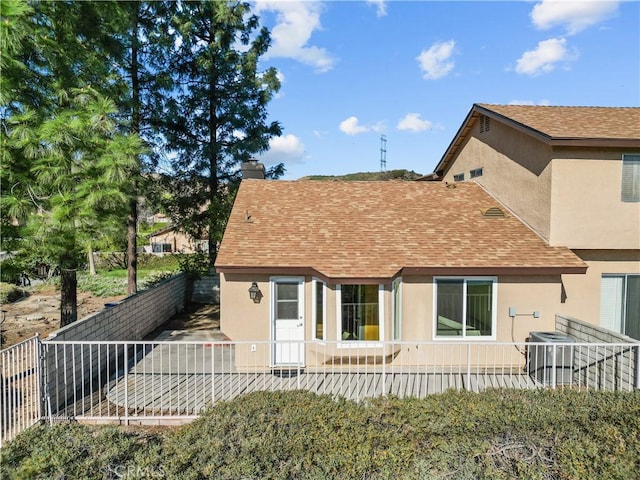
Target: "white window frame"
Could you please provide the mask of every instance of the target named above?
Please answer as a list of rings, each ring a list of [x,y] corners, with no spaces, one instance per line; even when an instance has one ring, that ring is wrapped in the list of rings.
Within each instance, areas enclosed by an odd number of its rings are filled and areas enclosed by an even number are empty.
[[[392,299],[391,303],[392,307],[392,333],[391,338],[395,341],[401,341],[402,337],[402,286],[402,278],[398,276],[392,283],[391,295]],[[397,294],[397,301],[396,298],[396,292]]]
[[[623,335],[627,335],[627,323],[628,319],[627,310],[627,304],[629,292],[629,277],[635,277],[640,276],[638,273],[605,273],[601,275],[600,311],[599,326]],[[611,279],[616,279],[621,280],[619,302],[615,302],[615,305],[605,305],[603,295],[604,278]],[[619,308],[614,316],[608,319],[605,317],[607,312],[603,311],[606,306],[613,306]],[[617,321],[612,325],[611,320]],[[605,320],[609,320],[608,324]]]
[[[482,276],[478,277],[474,276],[438,276],[433,278],[433,287],[432,291],[433,305],[432,337],[433,341],[453,342],[464,340],[465,341],[479,341],[496,340],[498,295],[498,278],[494,276]],[[491,336],[484,336],[466,335],[466,323],[464,325],[463,336],[437,336],[437,319],[438,315],[437,294],[437,280],[463,280],[463,290],[462,297],[466,299],[467,293],[467,281],[492,281],[492,313]],[[466,310],[467,306],[465,300],[463,307],[463,320],[466,322]]]
[[[326,339],[327,327],[327,283],[317,278],[313,277],[311,282],[312,288],[312,317],[313,339],[319,342],[324,343]],[[316,309],[317,301],[317,284],[322,284],[322,338],[317,338],[317,313]]]
[[[341,284],[336,284],[335,294],[336,296],[336,337],[338,340],[337,348],[352,348],[375,347],[382,347],[384,340],[384,284],[378,284],[378,304],[379,310],[378,314],[379,322],[379,341],[353,340],[342,340],[342,315]],[[347,285],[359,285],[355,283],[350,283]]]

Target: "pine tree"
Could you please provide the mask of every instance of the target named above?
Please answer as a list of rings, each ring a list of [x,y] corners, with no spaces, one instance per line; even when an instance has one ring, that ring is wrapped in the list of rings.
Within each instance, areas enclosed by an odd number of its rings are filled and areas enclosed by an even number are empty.
[[[113,224],[113,218],[122,216],[122,209],[132,194],[130,179],[135,164],[131,160],[143,150],[137,135],[124,135],[117,132],[115,105],[89,84],[99,86],[102,91],[116,94],[127,87],[106,60],[119,48],[104,32],[107,20],[97,2],[40,2],[30,8],[23,2],[2,2],[4,24],[13,37],[2,43],[3,77],[0,108],[2,127],[2,217],[20,221],[28,227],[25,239],[33,244],[34,251],[40,247],[59,264],[62,272],[61,326],[76,320],[76,270],[81,249],[99,225]]]
[[[267,104],[280,87],[275,68],[259,71],[259,59],[269,48],[270,34],[266,28],[259,28],[259,18],[251,14],[249,4],[235,1],[204,1],[183,2],[175,17],[175,28],[180,35],[181,43],[172,68],[175,73],[178,86],[168,106],[164,132],[175,155],[173,166],[175,177],[167,188],[172,189],[168,207],[175,223],[194,238],[208,238],[209,268],[213,267],[217,251],[233,199],[234,184],[238,178],[238,168],[240,163],[267,149],[270,138],[282,134],[278,122],[267,123]],[[272,170],[271,174],[283,173],[281,165]]]

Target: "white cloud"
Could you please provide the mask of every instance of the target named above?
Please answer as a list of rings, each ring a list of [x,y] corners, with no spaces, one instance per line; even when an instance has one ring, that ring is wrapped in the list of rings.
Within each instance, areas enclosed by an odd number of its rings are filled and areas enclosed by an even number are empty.
[[[418,62],[423,73],[423,78],[428,79],[436,79],[444,77],[456,66],[451,58],[454,52],[455,44],[455,40],[448,40],[450,41],[435,43],[427,50],[423,50],[417,58]]]
[[[396,127],[399,130],[406,130],[414,132],[418,132],[430,129],[432,128],[432,122],[425,120],[421,119],[421,114],[417,113],[409,113],[400,120]]]
[[[543,30],[551,28],[555,26],[563,26],[566,30],[567,34],[572,35],[581,31],[612,16],[617,10],[619,2],[611,0],[581,0],[577,1],[561,0],[543,0],[535,5],[530,15],[533,23],[536,27]]]
[[[271,11],[275,13],[277,23],[271,30],[272,45],[264,57],[280,57],[291,58],[311,66],[320,73],[327,72],[333,68],[335,59],[323,48],[307,45],[314,31],[321,28],[320,18],[322,11],[322,4],[318,2],[302,1],[292,1],[256,0],[254,12],[258,14],[263,11]]]
[[[363,133],[370,131],[370,128],[359,124],[358,118],[354,116],[351,116],[340,123],[339,127],[342,132],[348,135],[354,136],[358,134]]]
[[[328,133],[327,131],[315,130],[314,129],[313,133],[316,138],[321,138],[325,137]]]
[[[387,6],[385,2],[385,0],[367,0],[367,3],[371,5],[375,5],[376,7],[376,14],[378,18],[380,18],[387,15]]]
[[[281,163],[301,163],[305,153],[305,147],[301,140],[296,136],[292,134],[286,134],[286,135],[271,138],[269,142],[269,150],[261,155],[260,154],[260,159],[266,166]]]
[[[548,100],[541,100],[537,102],[532,100],[520,100],[514,99],[507,103],[510,105],[520,105],[533,106],[537,105],[542,106],[547,106],[551,104],[552,103]]]
[[[558,63],[577,59],[577,53],[568,51],[565,38],[553,38],[539,42],[535,50],[526,51],[517,62],[515,72],[534,76],[544,73],[548,73],[552,71]]]

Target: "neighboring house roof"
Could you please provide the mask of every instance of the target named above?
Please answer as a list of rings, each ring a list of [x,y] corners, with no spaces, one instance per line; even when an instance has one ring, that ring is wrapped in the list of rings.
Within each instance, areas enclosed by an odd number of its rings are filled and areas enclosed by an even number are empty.
[[[566,247],[550,247],[530,229],[508,212],[502,219],[483,215],[488,208],[505,208],[475,183],[448,185],[438,182],[330,182],[242,180],[217,257],[216,266],[219,271],[298,273],[316,274],[324,278],[345,279],[391,278],[399,274],[494,274],[518,271],[524,273],[584,273],[586,265]]]
[[[146,235],[146,238],[153,238],[153,237],[162,235],[176,231],[177,231],[176,227],[174,226],[169,225],[169,226],[164,227]]]
[[[460,148],[465,142],[473,126],[480,116],[484,115],[492,119],[509,125],[515,129],[537,138],[541,141],[553,146],[566,146],[621,147],[640,148],[640,107],[590,107],[506,105],[474,104],[459,130],[433,172],[444,172]]]

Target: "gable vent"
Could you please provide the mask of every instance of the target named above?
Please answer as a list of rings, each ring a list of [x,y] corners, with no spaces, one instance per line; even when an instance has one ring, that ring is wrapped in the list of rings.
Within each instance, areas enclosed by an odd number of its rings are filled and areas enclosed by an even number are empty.
[[[484,217],[495,218],[501,218],[505,217],[505,214],[503,210],[497,207],[492,207],[482,212]]]
[[[490,118],[484,115],[480,115],[480,133],[482,133],[486,132],[490,130]]]

